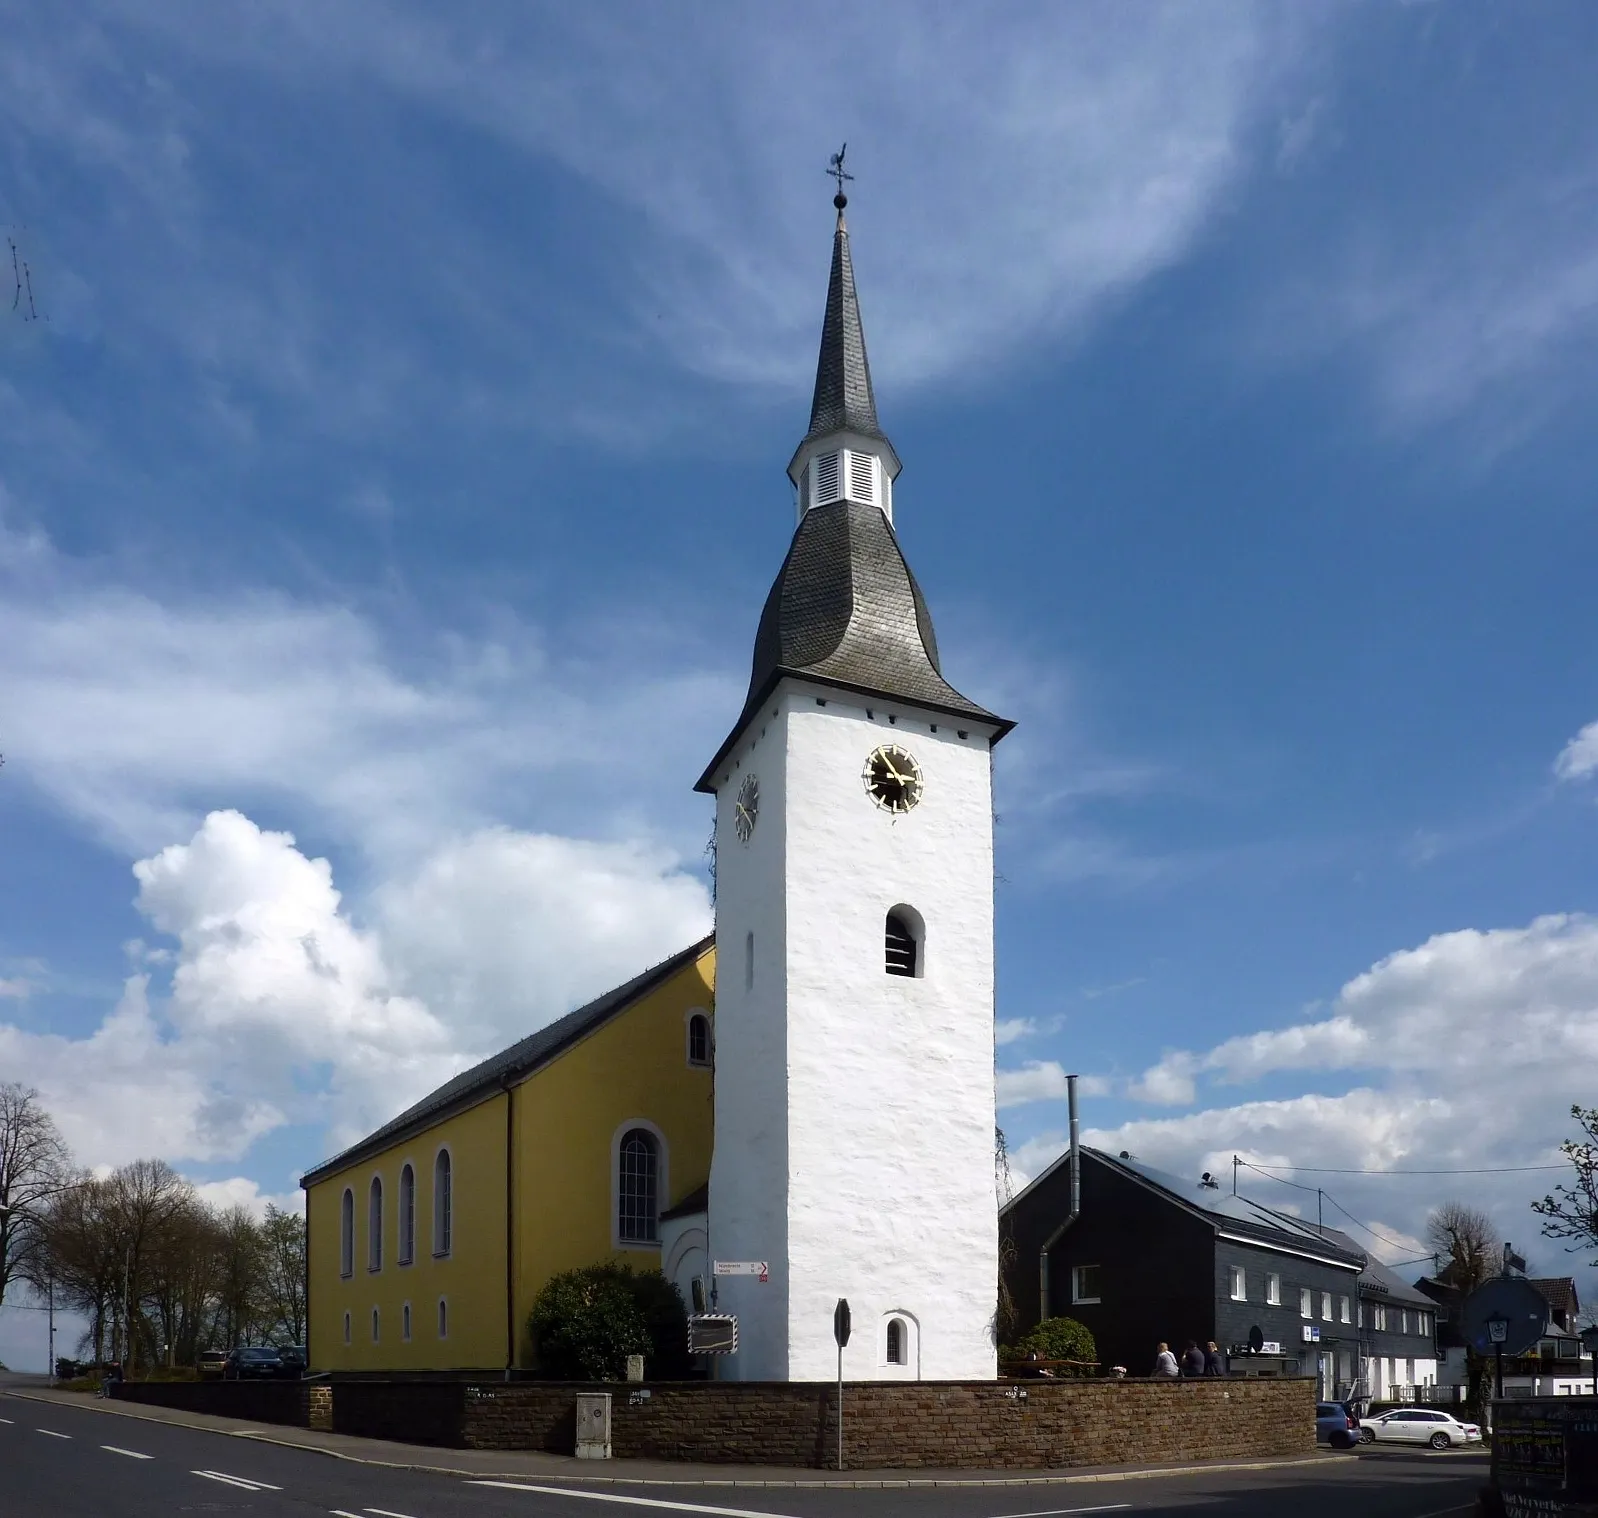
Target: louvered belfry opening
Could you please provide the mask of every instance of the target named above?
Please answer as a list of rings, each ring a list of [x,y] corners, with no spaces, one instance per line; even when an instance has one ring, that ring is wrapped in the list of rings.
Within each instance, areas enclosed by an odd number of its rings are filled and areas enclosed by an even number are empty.
[[[918,941],[909,926],[899,914],[891,912],[886,916],[885,939],[885,968],[887,974],[910,977],[916,977]]]

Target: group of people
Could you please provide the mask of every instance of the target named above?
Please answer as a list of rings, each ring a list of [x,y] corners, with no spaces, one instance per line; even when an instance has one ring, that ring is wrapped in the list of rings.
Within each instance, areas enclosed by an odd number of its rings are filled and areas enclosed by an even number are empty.
[[[1227,1373],[1225,1360],[1215,1341],[1209,1341],[1202,1349],[1193,1339],[1186,1342],[1180,1363],[1166,1342],[1160,1342],[1152,1376],[1158,1378],[1224,1377]]]

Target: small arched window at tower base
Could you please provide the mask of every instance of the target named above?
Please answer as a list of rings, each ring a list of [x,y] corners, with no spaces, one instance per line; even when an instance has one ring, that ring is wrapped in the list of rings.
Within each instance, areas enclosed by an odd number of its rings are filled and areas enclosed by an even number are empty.
[[[885,972],[890,975],[919,979],[924,973],[925,947],[925,925],[921,915],[913,908],[901,903],[890,910],[885,918]]]
[[[919,1325],[915,1316],[907,1311],[896,1309],[883,1314],[878,1329],[879,1362],[881,1369],[892,1376],[913,1379],[919,1377]]]

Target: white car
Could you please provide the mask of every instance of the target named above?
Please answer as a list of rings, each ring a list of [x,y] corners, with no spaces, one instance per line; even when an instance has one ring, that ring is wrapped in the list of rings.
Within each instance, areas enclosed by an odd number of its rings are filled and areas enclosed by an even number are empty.
[[[1375,1417],[1360,1420],[1360,1438],[1363,1443],[1396,1442],[1427,1444],[1438,1450],[1481,1442],[1481,1432],[1478,1424],[1461,1422],[1448,1413],[1434,1409],[1400,1408]]]

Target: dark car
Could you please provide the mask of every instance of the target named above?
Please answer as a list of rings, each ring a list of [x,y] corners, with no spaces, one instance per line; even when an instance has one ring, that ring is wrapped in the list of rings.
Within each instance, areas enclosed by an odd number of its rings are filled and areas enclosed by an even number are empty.
[[[1351,1449],[1359,1442],[1358,1422],[1344,1404],[1323,1402],[1316,1405],[1316,1443],[1325,1443],[1334,1448]]]
[[[277,1349],[270,1346],[237,1347],[228,1354],[223,1371],[223,1379],[236,1380],[260,1378],[275,1378],[282,1373],[282,1361]]]
[[[297,1379],[303,1376],[307,1368],[307,1354],[304,1346],[277,1346],[280,1362],[279,1375],[289,1379]]]

